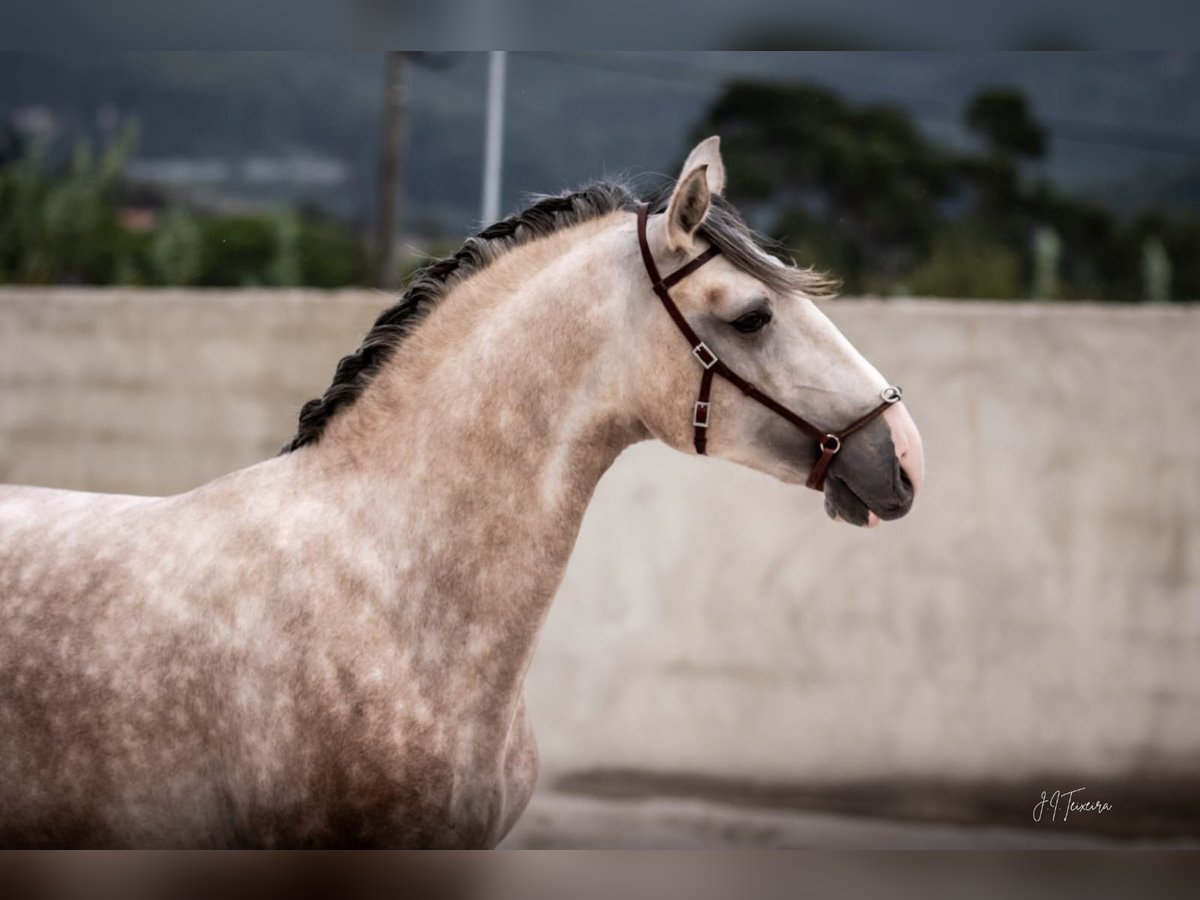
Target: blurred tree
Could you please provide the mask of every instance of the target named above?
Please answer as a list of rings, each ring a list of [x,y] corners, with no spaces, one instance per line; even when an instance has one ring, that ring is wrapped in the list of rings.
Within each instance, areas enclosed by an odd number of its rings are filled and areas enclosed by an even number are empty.
[[[270,283],[276,286],[296,286],[302,283],[302,264],[299,252],[301,225],[298,215],[288,212],[277,217],[275,223],[275,255],[270,268]]]
[[[298,255],[301,262],[300,283],[311,287],[330,288],[368,284],[368,263],[364,243],[359,235],[336,222],[310,215],[301,216],[298,237]]]
[[[719,132],[733,178],[730,198],[749,211],[753,222],[782,240],[801,262],[837,272],[848,291],[892,292],[899,284],[924,292],[989,297],[1016,297],[1025,293],[1019,287],[1030,267],[1021,261],[1028,253],[1032,223],[1019,176],[1018,159],[1044,152],[1044,136],[1019,94],[991,90],[972,101],[973,126],[987,136],[988,152],[982,156],[955,157],[927,142],[906,114],[884,106],[853,107],[821,88],[736,82],[727,87],[693,135]],[[955,221],[970,232],[959,236],[950,234]]]
[[[305,212],[226,217],[202,216],[177,204],[156,217],[164,201],[160,194],[119,183],[123,164],[134,142],[134,131],[126,130],[99,155],[85,142],[78,143],[67,161],[53,168],[46,147],[23,147],[23,155],[0,165],[0,281],[38,284],[69,283],[146,285],[151,284],[232,286],[249,285],[308,285],[330,287],[366,283],[366,256],[361,236],[347,227]]]
[[[730,199],[747,209],[751,219],[776,234],[793,250],[812,250],[804,262],[835,267],[850,291],[862,289],[868,271],[893,276],[905,270],[927,245],[939,221],[938,205],[952,187],[953,169],[948,158],[925,141],[905,114],[889,107],[850,107],[829,91],[813,87],[769,85],[752,82],[732,82],[695,130],[695,137],[717,132],[723,135],[723,152],[735,177],[730,186]]]
[[[285,286],[302,285],[325,288],[367,283],[368,275],[366,252],[359,236],[336,224],[306,215],[290,213],[285,215],[257,215],[201,219],[203,265],[195,283],[207,286]]]
[[[1123,299],[1137,300],[1148,299],[1144,278],[1145,249],[1147,240],[1157,241],[1161,244],[1170,266],[1166,295],[1170,300],[1187,302],[1200,300],[1200,239],[1200,219],[1194,215],[1172,217],[1160,210],[1148,210],[1137,216],[1130,225],[1128,237],[1124,248],[1131,266],[1137,265],[1138,280],[1134,282]]]
[[[1143,216],[1127,227],[1105,207],[1063,195],[1043,183],[1026,185],[1021,166],[1046,154],[1048,135],[1019,91],[991,87],[969,99],[963,121],[981,140],[982,152],[954,155],[931,145],[904,114],[888,107],[851,105],[818,86],[730,82],[693,131],[694,138],[720,132],[731,173],[730,195],[755,226],[780,239],[799,262],[830,270],[842,278],[846,290],[893,293],[902,288],[932,295],[997,298],[1042,297],[1137,300],[1143,296],[1143,240],[1154,233],[1172,264],[1171,291],[1178,297],[1200,297],[1200,220]]]
[[[203,263],[197,281],[205,286],[256,287],[269,283],[268,271],[275,256],[276,244],[273,219],[268,216],[242,215],[201,220],[202,250],[201,256]]]
[[[1200,246],[1200,218],[1194,215],[1189,215],[1172,220],[1169,232],[1164,239],[1164,245],[1172,264],[1171,281],[1172,299],[1180,301],[1200,302],[1200,254],[1197,250]]]
[[[1043,185],[1038,187],[1025,203],[1031,230],[1040,227],[1052,227],[1061,239],[1061,263],[1059,269],[1063,298],[1105,299],[1121,297],[1135,299],[1129,295],[1136,285],[1136,260],[1123,244],[1119,224],[1108,211],[1097,205],[1059,195]]]
[[[1044,156],[1046,140],[1045,130],[1034,119],[1025,96],[1013,89],[991,88],[978,92],[968,104],[965,115],[965,122],[968,128],[982,138],[990,154],[1010,159],[1028,158],[1035,159]]]
[[[155,283],[169,285],[184,285],[193,284],[201,269],[202,234],[194,218],[184,209],[176,207],[168,211],[151,237],[149,251],[149,264]],[[132,261],[127,254],[123,259],[126,267],[119,281],[138,278],[134,273]]]
[[[134,139],[133,131],[127,129],[97,157],[89,143],[80,140],[59,173],[50,173],[44,146],[29,147],[25,156],[0,169],[0,279],[31,283],[88,282],[112,272],[112,244],[118,231],[112,199],[123,162]]]
[[[995,241],[987,227],[979,223],[946,226],[936,234],[929,257],[910,274],[906,284],[915,295],[1004,300],[1016,299],[1022,295],[1022,269],[1019,255],[1011,249]]]

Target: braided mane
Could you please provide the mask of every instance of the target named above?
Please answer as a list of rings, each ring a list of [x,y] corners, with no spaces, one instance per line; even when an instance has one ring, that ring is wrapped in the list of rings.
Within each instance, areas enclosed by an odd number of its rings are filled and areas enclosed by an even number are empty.
[[[280,451],[284,454],[318,441],[332,417],[341,409],[354,403],[380,368],[391,359],[399,345],[458,282],[480,271],[513,247],[619,210],[633,212],[641,201],[624,185],[601,181],[575,192],[540,198],[524,210],[494,224],[468,239],[454,255],[439,259],[419,271],[399,301],[382,312],[357,349],[339,361],[332,382],[322,397],[306,401],[300,412],[296,434]],[[826,294],[830,284],[821,274],[780,264],[760,250],[754,235],[728,201],[714,195],[709,215],[699,233],[716,246],[732,263],[778,291],[801,291],[811,296]],[[650,202],[652,212],[664,209],[670,194],[666,191]]]

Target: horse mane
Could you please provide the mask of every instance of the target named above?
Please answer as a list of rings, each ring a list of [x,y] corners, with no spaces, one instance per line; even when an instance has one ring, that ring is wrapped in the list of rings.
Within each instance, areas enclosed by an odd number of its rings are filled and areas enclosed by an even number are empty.
[[[419,270],[400,299],[381,313],[357,349],[339,361],[332,382],[322,397],[307,401],[300,411],[296,434],[280,451],[285,454],[318,441],[336,412],[355,403],[378,371],[391,359],[399,345],[459,282],[480,271],[509,250],[536,239],[617,211],[635,211],[642,201],[626,186],[611,182],[599,182],[573,192],[539,197],[523,210],[488,227],[468,239],[458,251]],[[815,270],[785,265],[762,250],[763,240],[753,233],[730,203],[715,195],[708,215],[699,232],[736,266],[781,293],[800,291],[813,298],[830,295],[833,283]],[[664,211],[671,192],[666,189],[649,201],[652,212]]]

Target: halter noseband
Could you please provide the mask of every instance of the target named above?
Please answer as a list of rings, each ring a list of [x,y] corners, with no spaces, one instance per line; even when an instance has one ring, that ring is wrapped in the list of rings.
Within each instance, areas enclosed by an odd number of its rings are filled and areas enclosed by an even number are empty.
[[[747,396],[783,418],[818,442],[821,452],[809,475],[806,486],[821,492],[832,459],[840,450],[844,440],[868,424],[901,399],[901,388],[888,386],[881,393],[881,403],[839,432],[825,432],[778,402],[741,377],[722,361],[694,331],[669,294],[670,289],[720,253],[714,245],[664,278],[660,275],[649,246],[647,235],[648,206],[644,204],[638,207],[637,218],[638,238],[642,258],[654,291],[679,330],[687,340],[695,357],[703,369],[698,397],[693,411],[694,443],[697,454],[706,455],[707,432],[710,422],[710,395],[714,376],[720,376]]]

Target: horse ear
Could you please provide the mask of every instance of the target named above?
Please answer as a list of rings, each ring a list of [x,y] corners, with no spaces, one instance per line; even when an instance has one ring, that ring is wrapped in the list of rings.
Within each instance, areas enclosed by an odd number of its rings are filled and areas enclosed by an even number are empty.
[[[715,135],[703,140],[693,148],[683,166],[681,173],[681,179],[694,169],[702,165],[707,166],[707,185],[711,194],[722,195],[726,184],[726,176],[725,167],[720,152],[720,137]]]
[[[671,195],[666,218],[667,243],[673,251],[690,251],[695,233],[707,216],[711,205],[711,197],[707,182],[706,166],[702,165],[693,169],[681,178]]]
[[[712,136],[698,143],[688,155],[668,206],[667,227],[667,241],[672,250],[690,250],[694,233],[707,217],[711,204],[711,195],[722,193],[725,183],[725,169],[719,150],[720,137]]]

